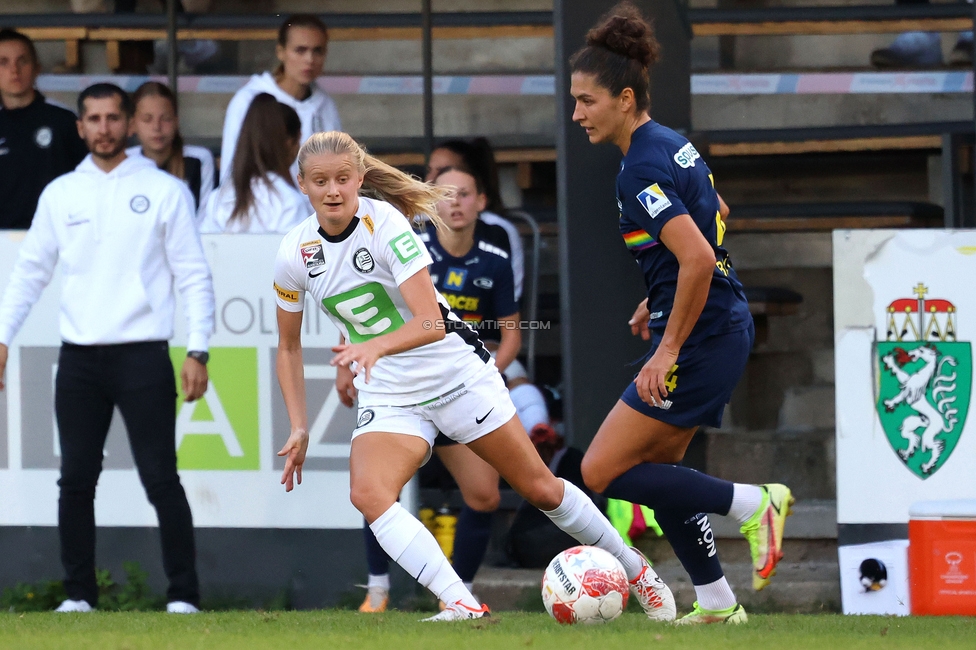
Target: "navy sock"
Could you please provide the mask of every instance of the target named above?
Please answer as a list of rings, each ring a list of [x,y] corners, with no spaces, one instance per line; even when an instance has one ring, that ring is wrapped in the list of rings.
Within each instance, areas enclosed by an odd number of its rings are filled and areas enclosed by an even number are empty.
[[[656,511],[667,509],[690,513],[712,513],[726,515],[731,507],[734,489],[734,484],[679,465],[652,463],[643,463],[632,468],[612,481],[604,493],[607,497],[624,500],[643,505]]]
[[[723,577],[723,573],[718,556],[715,538],[707,515],[667,509],[654,509],[654,517],[664,533],[678,558],[690,577],[693,585],[707,585]]]
[[[363,530],[368,568],[369,574],[378,576],[388,574],[390,559],[379,543],[368,524],[364,521]]]
[[[459,515],[456,530],[452,563],[456,572],[463,582],[469,583],[473,582],[478,569],[486,553],[490,538],[493,513],[476,511],[465,505]]]

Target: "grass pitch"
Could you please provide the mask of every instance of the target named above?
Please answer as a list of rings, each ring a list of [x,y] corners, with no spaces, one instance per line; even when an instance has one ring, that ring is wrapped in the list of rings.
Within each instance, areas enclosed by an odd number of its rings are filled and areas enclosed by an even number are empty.
[[[282,648],[427,650],[499,649],[542,648],[599,650],[649,648],[712,650],[739,648],[798,650],[881,648],[929,649],[976,649],[976,618],[931,618],[845,617],[838,615],[754,615],[747,626],[680,628],[650,623],[642,615],[628,613],[609,625],[561,627],[545,614],[501,612],[490,619],[449,624],[424,624],[417,621],[422,614],[401,612],[367,615],[347,611],[325,610],[306,612],[227,612],[182,616],[159,613],[102,613],[61,615],[52,613],[0,614],[0,648],[54,648],[114,650]]]

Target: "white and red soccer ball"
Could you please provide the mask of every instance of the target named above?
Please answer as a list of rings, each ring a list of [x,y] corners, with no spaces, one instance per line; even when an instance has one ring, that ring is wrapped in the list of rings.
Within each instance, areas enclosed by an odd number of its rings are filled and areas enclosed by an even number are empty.
[[[608,622],[619,617],[626,607],[629,595],[629,587],[625,572],[619,561],[607,551],[592,546],[577,546],[564,551],[553,558],[544,574],[542,582],[542,598],[547,611],[560,624],[595,624]]]

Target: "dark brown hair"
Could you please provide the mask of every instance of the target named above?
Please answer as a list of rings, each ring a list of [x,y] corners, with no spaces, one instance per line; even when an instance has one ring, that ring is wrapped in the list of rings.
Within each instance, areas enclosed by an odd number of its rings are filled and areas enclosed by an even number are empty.
[[[32,40],[24,34],[15,30],[6,28],[0,29],[0,43],[5,42],[20,42],[24,44],[28,50],[34,65],[37,66],[39,62],[35,46]]]
[[[486,194],[484,185],[478,175],[463,163],[462,165],[453,166],[449,166],[442,168],[434,179],[435,183],[443,175],[450,172],[456,172],[465,174],[471,177],[474,181],[476,190],[478,194]]]
[[[660,45],[654,35],[652,24],[630,0],[625,0],[614,7],[587,33],[585,46],[571,57],[570,64],[573,73],[580,72],[594,75],[598,84],[608,90],[613,97],[618,97],[625,88],[631,88],[634,92],[637,112],[647,111],[650,107],[649,82],[649,68],[659,59]]]
[[[300,27],[318,30],[324,35],[326,49],[328,46],[329,37],[327,25],[318,17],[312,14],[295,14],[288,17],[278,29],[277,44],[283,48],[287,47],[288,37],[291,28],[296,27]],[[279,77],[284,71],[284,64],[279,62],[274,72],[275,78]]]
[[[142,84],[132,95],[132,103],[136,110],[140,101],[144,98],[151,97],[161,97],[169,101],[175,115],[178,115],[177,97],[168,86],[159,82],[150,81]],[[172,142],[170,155],[161,168],[177,178],[185,179],[185,163],[183,151],[184,141],[179,129],[177,128]]]
[[[483,137],[477,137],[470,141],[458,140],[449,140],[439,144],[435,149],[444,149],[450,151],[462,159],[464,165],[454,168],[472,174],[478,185],[478,191],[486,195],[486,210],[499,214],[504,214],[504,208],[501,198],[499,176],[493,150],[488,140]]]
[[[293,151],[292,145],[301,139],[301,125],[299,117],[293,108],[279,102],[269,93],[261,93],[254,98],[245,116],[233,160],[231,178],[235,194],[235,205],[229,220],[245,219],[254,202],[252,180],[259,178],[271,186],[269,174],[273,173],[283,178],[294,187],[296,182],[291,177],[289,169],[294,160],[291,155]]]

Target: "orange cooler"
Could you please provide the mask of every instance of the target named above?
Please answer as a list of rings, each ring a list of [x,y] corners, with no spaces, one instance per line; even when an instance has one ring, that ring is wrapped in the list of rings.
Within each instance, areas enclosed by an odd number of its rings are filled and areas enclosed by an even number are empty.
[[[959,615],[976,616],[976,500],[921,501],[912,505],[909,514],[909,567],[911,614],[916,615]]]

